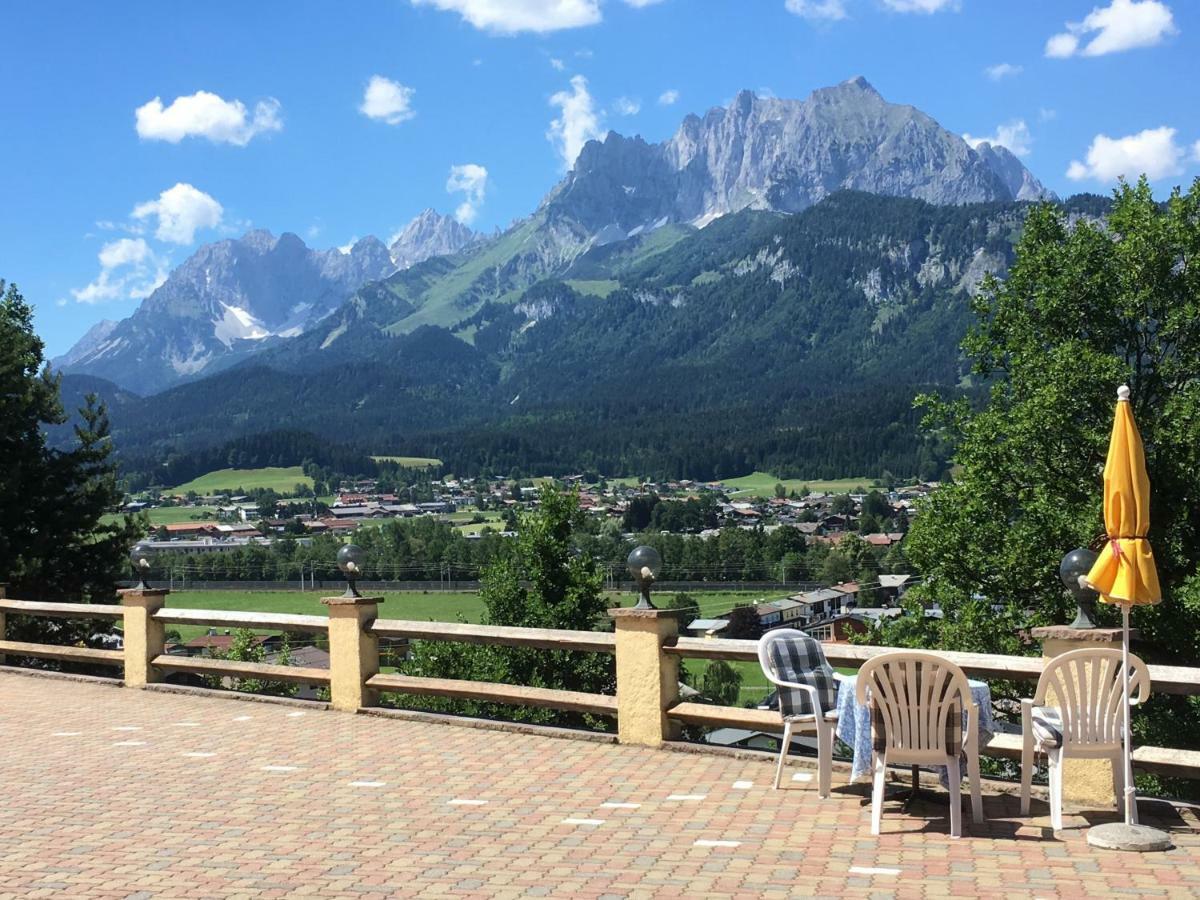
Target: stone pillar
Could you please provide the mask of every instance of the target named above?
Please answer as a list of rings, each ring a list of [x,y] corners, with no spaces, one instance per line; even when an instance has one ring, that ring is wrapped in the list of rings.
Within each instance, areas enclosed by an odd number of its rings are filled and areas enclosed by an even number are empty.
[[[322,598],[322,603],[327,606],[329,619],[330,684],[331,702],[335,709],[351,712],[376,703],[376,692],[365,686],[365,681],[379,672],[378,638],[365,627],[377,617],[379,603],[384,602],[382,597],[348,597],[338,596]]]
[[[165,652],[164,626],[152,617],[165,603],[165,598],[170,591],[163,589],[133,589],[119,590],[121,604],[124,608],[123,628],[124,660],[124,684],[128,687],[143,687],[147,684],[161,680],[161,676],[150,663],[155,658]]]
[[[1108,759],[1064,758],[1063,775],[1063,802],[1086,808],[1108,808],[1113,805],[1112,765]],[[1068,626],[1048,626],[1031,629],[1032,636],[1042,642],[1042,655],[1044,659],[1051,659],[1070,651],[1100,647],[1120,649],[1122,630],[1118,628],[1075,629]],[[1046,704],[1053,706],[1059,703],[1051,690],[1047,695]]]
[[[679,610],[616,608],[608,611],[615,622],[618,723],[618,738],[621,743],[659,746],[663,741],[678,738],[679,725],[671,721],[665,711],[678,700],[679,659],[662,651],[664,644],[678,636]]]

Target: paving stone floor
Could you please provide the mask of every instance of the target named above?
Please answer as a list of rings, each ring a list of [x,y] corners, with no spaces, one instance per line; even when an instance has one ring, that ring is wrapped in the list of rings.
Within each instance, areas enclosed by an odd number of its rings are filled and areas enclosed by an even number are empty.
[[[448,896],[551,897],[897,897],[994,895],[1007,897],[1200,896],[1200,833],[1191,814],[1157,803],[1143,803],[1143,821],[1173,830],[1178,849],[1145,856],[1095,851],[1084,843],[1085,818],[1069,815],[1065,833],[1053,836],[1044,804],[1029,821],[1018,817],[1015,797],[985,796],[986,826],[969,825],[962,840],[950,840],[944,809],[930,803],[911,816],[889,802],[881,838],[871,837],[865,787],[836,787],[832,799],[818,801],[811,778],[773,792],[770,763],[705,753],[683,753],[208,697],[180,695],[0,672],[0,897],[218,898]]]

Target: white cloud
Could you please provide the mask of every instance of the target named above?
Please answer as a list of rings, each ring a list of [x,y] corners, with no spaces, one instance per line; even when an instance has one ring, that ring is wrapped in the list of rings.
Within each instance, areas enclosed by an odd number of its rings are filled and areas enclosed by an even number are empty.
[[[1086,163],[1075,160],[1071,162],[1066,174],[1072,181],[1090,179],[1109,183],[1122,176],[1132,180],[1144,174],[1151,180],[1182,174],[1184,149],[1175,142],[1176,129],[1165,127],[1144,130],[1136,134],[1114,139],[1100,133],[1095,137],[1086,155]]]
[[[678,101],[680,95],[678,90],[674,89],[670,89],[663,92],[658,98],[658,104],[666,106],[672,105]]]
[[[599,117],[594,107],[592,98],[587,89],[587,79],[579,74],[570,79],[572,91],[559,91],[550,98],[550,105],[560,108],[560,116],[553,120],[546,136],[555,146],[563,161],[564,168],[569,170],[573,165],[581,149],[588,140],[601,138],[604,133],[600,127]]]
[[[373,75],[369,81],[364,91],[363,99],[359,107],[361,113],[369,118],[385,122],[390,125],[396,125],[414,117],[416,113],[411,106],[414,89],[379,75]]]
[[[189,244],[193,242],[196,230],[218,227],[222,221],[224,210],[220,203],[209,195],[187,183],[179,183],[161,193],[158,199],[138,204],[132,212],[133,219],[140,220],[155,217],[157,221],[155,236],[158,240],[180,244]]]
[[[282,130],[281,104],[272,97],[257,103],[252,117],[241,100],[225,100],[216,94],[201,90],[192,95],[178,97],[166,107],[158,96],[135,110],[136,133],[144,140],[162,140],[175,144],[187,137],[203,137],[214,143],[227,143],[244,147],[255,135]]]
[[[1193,145],[1193,149],[1192,156],[1194,161],[1200,162],[1200,139]]]
[[[1044,122],[1052,120],[1057,117],[1057,112],[1055,109],[1043,107],[1039,109],[1039,121]]]
[[[795,15],[812,20],[824,20],[833,21],[845,19],[847,15],[845,4],[845,0],[786,0],[785,5],[786,10]]]
[[[990,136],[974,136],[964,133],[962,138],[973,148],[984,142],[994,145],[1001,145],[1017,156],[1025,156],[1030,153],[1033,140],[1025,120],[1017,119],[998,126],[995,134]]]
[[[641,108],[641,104],[639,100],[628,98],[623,96],[618,98],[613,104],[613,108],[616,113],[623,116],[632,116],[638,114]]]
[[[549,60],[550,65],[557,71],[563,71],[565,68],[565,64],[563,60],[559,58],[551,57]]]
[[[630,6],[636,8],[643,8],[663,2],[663,0],[624,0],[625,3]]]
[[[1113,0],[1108,7],[1096,7],[1080,22],[1066,22],[1066,31],[1052,36],[1045,45],[1045,56],[1057,58],[1067,58],[1079,53],[1085,56],[1098,56],[1158,44],[1167,36],[1177,33],[1170,8],[1159,0]]]
[[[354,235],[346,244],[338,246],[336,249],[343,255],[349,255],[353,247],[358,241],[358,237]]]
[[[893,11],[903,13],[914,13],[931,14],[947,9],[957,10],[959,6],[959,0],[882,0],[883,4]]]
[[[476,28],[501,34],[514,34],[527,31],[541,33],[592,25],[601,21],[599,0],[412,0],[413,4],[432,6],[443,11],[457,12],[464,20]]]
[[[98,255],[101,268],[97,278],[83,288],[70,290],[77,302],[91,304],[113,300],[145,298],[164,282],[167,276],[167,261],[156,256],[143,238],[121,238],[103,245]]]
[[[999,81],[1007,77],[1011,77],[1020,74],[1023,70],[1022,66],[1004,62],[984,68],[984,72],[989,79],[993,81]]]
[[[469,163],[460,165],[452,165],[446,185],[447,192],[453,193],[462,192],[466,196],[455,212],[455,217],[461,224],[468,225],[474,221],[485,198],[487,185],[488,173],[486,168],[477,164]]]

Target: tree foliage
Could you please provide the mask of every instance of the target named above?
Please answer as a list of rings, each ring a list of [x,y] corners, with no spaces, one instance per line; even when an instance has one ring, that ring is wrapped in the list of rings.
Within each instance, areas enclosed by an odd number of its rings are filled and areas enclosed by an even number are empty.
[[[124,575],[124,555],[142,527],[131,517],[105,522],[102,517],[117,510],[123,496],[118,488],[106,409],[92,394],[87,397],[68,449],[53,449],[47,445],[46,429],[67,422],[59,394],[59,381],[44,364],[44,346],[33,330],[32,309],[14,285],[0,285],[0,473],[0,578],[9,582],[10,595],[27,599],[67,601],[112,601],[117,580]],[[90,633],[85,622],[75,627],[52,622],[56,640],[76,642]],[[36,640],[48,627],[34,622],[18,622],[14,634]]]
[[[521,516],[519,532],[489,564],[482,576],[481,598],[485,607],[483,624],[569,630],[593,630],[601,624],[606,607],[602,573],[592,558],[576,551],[573,537],[583,521],[576,491],[562,491],[545,484],[539,493],[540,507]],[[615,673],[613,659],[605,654],[583,654],[562,650],[542,650],[422,642],[417,645],[403,671],[413,675],[497,682],[591,693],[614,693]],[[453,701],[425,701],[422,705],[496,718],[544,723],[606,727],[612,723],[592,721],[590,716],[548,709]]]
[[[955,477],[931,495],[912,526],[904,551],[926,580],[907,595],[912,606],[937,601],[946,615],[942,621],[911,616],[884,633],[884,640],[952,649],[997,652],[1029,652],[1018,634],[1027,625],[1068,621],[1072,608],[1056,573],[1065,552],[1103,536],[1102,478],[1118,385],[1127,382],[1145,447],[1151,486],[1151,538],[1164,591],[1163,604],[1134,612],[1134,622],[1146,640],[1138,650],[1153,661],[1194,664],[1200,656],[1200,439],[1200,179],[1185,194],[1177,188],[1164,205],[1155,202],[1145,178],[1136,185],[1121,184],[1107,220],[1071,220],[1054,206],[1042,205],[1029,216],[1007,280],[987,279],[973,306],[979,319],[962,345],[974,362],[973,375],[989,384],[987,405],[975,412],[966,403],[925,397],[927,424],[954,446]],[[1139,727],[1157,731],[1170,717],[1149,715]],[[1189,717],[1182,701],[1161,700],[1195,723],[1196,701]],[[1166,743],[1178,744],[1178,731]]]

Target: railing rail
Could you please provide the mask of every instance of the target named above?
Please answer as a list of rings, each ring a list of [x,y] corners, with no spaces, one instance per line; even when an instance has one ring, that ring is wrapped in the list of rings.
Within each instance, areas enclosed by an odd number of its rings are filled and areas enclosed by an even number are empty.
[[[139,687],[178,672],[225,678],[256,679],[329,686],[334,707],[353,711],[375,704],[378,693],[428,696],[555,709],[616,718],[621,742],[655,744],[672,739],[681,724],[739,728],[773,734],[783,729],[777,712],[679,701],[677,664],[682,658],[757,662],[756,641],[679,637],[674,614],[652,610],[613,610],[616,632],[556,630],[377,618],[377,598],[327,598],[329,616],[163,607],[166,591],[126,591],[121,605],[32,602],[0,597],[0,664],[6,655],[124,668],[126,685]],[[380,673],[378,639],[395,638],[607,654],[616,656],[617,690],[615,696],[519,685]],[[165,654],[163,633],[166,625],[207,625],[328,635],[331,657],[330,669]],[[125,645],[122,651],[6,640],[6,615],[86,619],[124,619]],[[975,677],[1031,681],[1039,678],[1045,663],[1042,658],[947,652],[941,654]],[[1200,751],[1145,746],[1134,749],[1134,765],[1141,771],[1200,779]],[[1181,695],[1200,695],[1200,668],[1152,665],[1150,670],[1154,692]],[[854,667],[893,648],[825,643],[825,655],[833,665]],[[1021,735],[1000,731],[981,749],[988,756],[1020,758]]]

